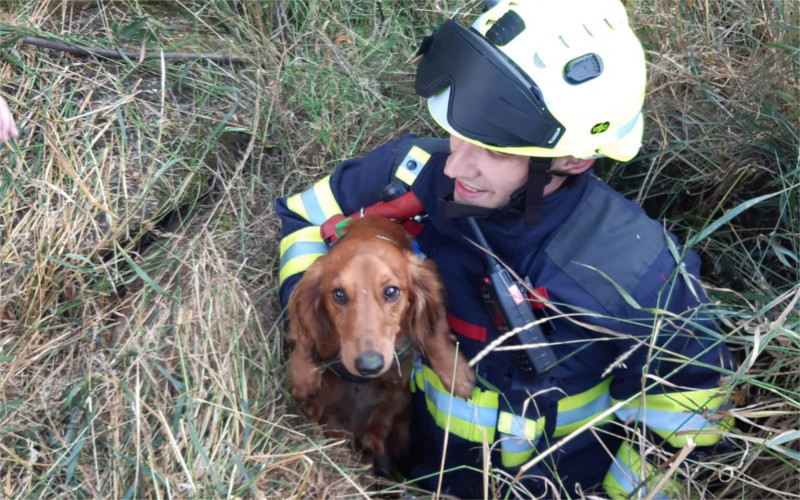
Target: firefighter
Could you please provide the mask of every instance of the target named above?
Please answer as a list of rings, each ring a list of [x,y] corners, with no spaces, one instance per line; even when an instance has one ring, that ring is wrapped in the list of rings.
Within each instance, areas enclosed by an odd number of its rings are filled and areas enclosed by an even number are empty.
[[[280,297],[283,305],[303,271],[327,249],[317,226],[340,214],[351,214],[379,202],[384,187],[400,183],[416,195],[425,210],[416,234],[420,249],[438,264],[447,291],[448,321],[462,351],[474,362],[479,381],[469,401],[449,396],[423,358],[417,360],[412,379],[412,452],[398,467],[405,477],[428,489],[467,498],[516,492],[522,495],[575,496],[590,493],[620,498],[643,493],[660,483],[659,495],[676,494],[681,482],[658,477],[666,460],[679,449],[709,449],[719,442],[725,403],[724,376],[735,368],[698,280],[699,258],[639,208],[592,175],[591,166],[598,157],[627,162],[638,153],[643,131],[642,107],[645,90],[645,57],[619,0],[501,0],[480,15],[470,28],[449,19],[422,43],[415,86],[436,122],[449,134],[448,140],[404,136],[377,148],[364,157],[343,162],[328,176],[303,192],[276,200],[276,211],[282,222]],[[475,245],[470,219],[476,223],[498,259],[531,284],[531,303],[545,326],[545,338],[557,362],[545,372],[532,371],[523,354],[512,339],[493,345],[506,329],[487,293],[483,250]]]

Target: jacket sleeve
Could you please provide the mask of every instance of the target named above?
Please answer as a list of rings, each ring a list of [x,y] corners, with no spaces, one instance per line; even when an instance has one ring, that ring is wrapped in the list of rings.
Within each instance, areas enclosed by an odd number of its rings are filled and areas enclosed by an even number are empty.
[[[327,248],[320,235],[320,226],[330,217],[339,214],[349,215],[380,200],[380,192],[390,182],[395,166],[395,158],[399,149],[413,138],[407,135],[395,141],[380,146],[362,158],[347,160],[336,167],[333,173],[323,178],[302,192],[286,197],[278,197],[275,203],[275,211],[281,223],[280,260],[279,282],[281,306],[285,307],[291,292],[304,271],[320,256],[326,252]]]
[[[718,430],[729,428],[729,418],[722,417],[727,397],[719,379],[735,370],[735,363],[721,336],[706,297],[695,277],[699,271],[699,258],[692,252],[687,253],[683,262],[676,266],[675,258],[666,247],[656,260],[634,296],[639,307],[629,309],[628,335],[616,345],[617,361],[610,390],[613,404],[625,402],[615,413],[616,419],[628,429],[637,428],[646,429],[655,442],[672,453],[687,445],[690,439],[696,446],[705,447],[717,444],[721,437]],[[642,457],[639,452],[648,448],[638,446],[639,441],[632,432],[618,451],[603,483],[604,488],[611,498],[625,498],[638,491],[646,478],[654,485],[657,469],[653,455]],[[668,481],[659,494],[675,495],[677,484]]]

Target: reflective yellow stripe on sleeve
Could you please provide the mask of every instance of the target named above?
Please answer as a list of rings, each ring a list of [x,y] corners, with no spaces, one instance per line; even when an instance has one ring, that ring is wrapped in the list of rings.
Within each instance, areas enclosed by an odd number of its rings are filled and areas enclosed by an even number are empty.
[[[341,210],[333,195],[330,185],[330,176],[326,176],[311,187],[300,193],[293,195],[287,199],[287,207],[293,212],[299,215],[311,223],[318,226],[323,224],[327,219],[334,215],[341,214]]]
[[[305,271],[315,260],[326,252],[327,248],[320,234],[320,228],[317,226],[309,226],[292,233],[281,240],[280,245],[280,264],[279,283],[282,284],[286,278],[295,274]]]
[[[435,373],[429,366],[422,364],[418,357],[414,360],[414,371],[412,377],[413,388],[422,390],[425,395],[427,408],[439,427],[443,429],[449,428],[449,432],[471,442],[481,443],[485,440],[491,444],[494,440],[498,414],[498,393],[474,387],[472,396],[467,400],[452,396],[444,387]]]
[[[625,406],[616,411],[617,418],[623,421],[631,420],[644,423],[651,430],[675,447],[683,447],[689,435],[698,446],[709,446],[717,443],[721,437],[718,433],[703,432],[717,428],[730,429],[732,425],[732,417],[715,418],[715,413],[725,405],[726,398],[720,389],[711,389],[660,394],[649,394],[644,397],[644,408],[631,405]]]
[[[565,397],[558,401],[558,411],[556,425],[553,436],[558,437],[567,435],[580,427],[600,413],[608,409],[611,405],[611,399],[608,391],[613,377],[609,377],[597,385],[581,393]],[[613,414],[609,414],[595,424],[599,426],[613,419]]]
[[[628,442],[623,442],[620,446],[612,463],[603,481],[602,485],[609,497],[613,500],[630,498],[635,493],[640,493],[642,498],[647,495],[647,489],[644,483],[656,484],[658,481],[656,468],[645,462],[642,469],[642,458]],[[657,491],[652,498],[659,500],[664,500],[675,497],[678,491],[678,483],[671,479],[666,482],[665,491]]]
[[[497,429],[501,436],[501,462],[504,467],[517,467],[528,461],[536,448],[537,443],[544,429],[545,423],[545,417],[540,417],[534,420],[507,412],[501,411],[498,417]]]

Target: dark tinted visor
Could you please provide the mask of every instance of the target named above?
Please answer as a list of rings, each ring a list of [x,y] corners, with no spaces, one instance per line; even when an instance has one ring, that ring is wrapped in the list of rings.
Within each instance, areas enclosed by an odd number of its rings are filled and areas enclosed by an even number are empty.
[[[446,20],[438,30],[424,40],[419,52],[423,56],[419,61],[414,88],[421,97],[428,98],[450,86],[447,120],[455,131],[467,138],[484,144],[502,147],[519,147],[532,146],[544,148],[554,148],[565,129],[552,115],[544,104],[537,86],[509,59],[475,31],[463,27],[454,20]]]

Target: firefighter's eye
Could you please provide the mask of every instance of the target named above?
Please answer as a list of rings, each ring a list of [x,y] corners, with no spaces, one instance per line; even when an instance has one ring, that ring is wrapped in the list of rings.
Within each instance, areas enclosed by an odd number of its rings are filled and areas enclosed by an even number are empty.
[[[348,302],[348,297],[344,290],[340,289],[341,288],[336,288],[330,293],[334,301],[339,304],[344,304]]]
[[[387,302],[391,302],[395,300],[399,297],[400,292],[398,288],[393,286],[387,286],[383,292],[384,298]]]

